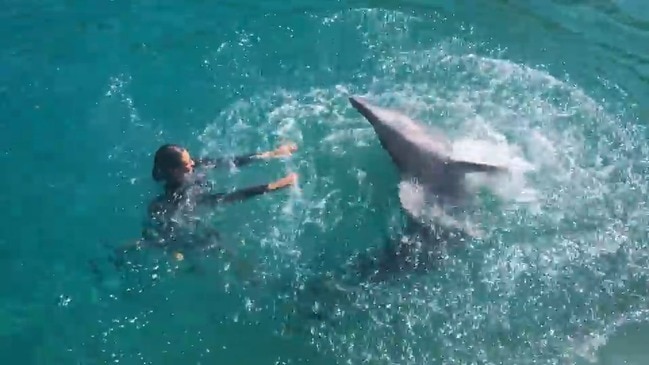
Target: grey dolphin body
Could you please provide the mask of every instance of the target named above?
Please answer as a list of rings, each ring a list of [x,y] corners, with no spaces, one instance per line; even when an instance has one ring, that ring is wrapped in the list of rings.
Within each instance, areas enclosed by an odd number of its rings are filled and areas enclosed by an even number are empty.
[[[466,173],[483,172],[491,173],[507,171],[502,167],[452,158],[452,147],[450,142],[442,131],[432,128],[412,119],[401,112],[373,105],[364,98],[353,96],[348,99],[352,106],[370,122],[383,147],[388,153],[399,172],[402,180],[399,189],[401,204],[409,219],[410,229],[414,229],[420,241],[418,250],[421,250],[421,241],[425,241],[423,249],[435,249],[437,243],[457,234],[449,231],[458,232],[463,235],[476,236],[480,234],[470,223],[457,221],[449,212],[461,210],[468,197],[464,182]],[[401,241],[396,248],[391,248],[392,255],[411,255],[413,249],[406,239]],[[429,218],[426,224],[421,219],[421,206],[427,206],[432,213],[433,229]],[[401,271],[402,267],[391,270]],[[381,265],[391,265],[385,262]]]
[[[441,131],[424,125],[397,111],[376,106],[361,97],[350,97],[350,104],[365,117],[373,127],[383,147],[389,154],[403,179],[412,180],[423,187],[427,192],[435,195],[440,203],[455,205],[465,199],[464,178],[467,173],[480,172],[486,172],[490,173],[504,171],[503,167],[474,162],[453,159],[451,155],[452,151],[451,143]]]

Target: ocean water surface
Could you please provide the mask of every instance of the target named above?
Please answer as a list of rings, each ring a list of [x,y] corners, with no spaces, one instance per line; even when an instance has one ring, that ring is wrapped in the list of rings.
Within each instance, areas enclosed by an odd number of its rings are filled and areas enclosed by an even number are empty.
[[[649,360],[649,251],[647,194],[649,91],[649,4],[642,0],[524,1],[377,0],[373,1],[237,1],[56,2],[9,1],[2,12],[0,162],[2,168],[0,236],[0,359],[7,364],[644,364]],[[382,105],[395,107],[449,133],[457,156],[509,166],[509,177],[485,182],[493,188],[480,194],[475,218],[486,235],[450,250],[430,273],[358,286],[344,270],[359,252],[381,247],[388,237],[398,237],[405,227],[397,190],[399,177],[368,123],[349,106],[348,96],[361,94]],[[234,256],[210,254],[179,262],[149,251],[130,257],[131,269],[116,270],[109,260],[110,250],[139,238],[147,203],[161,190],[150,178],[153,151],[163,142],[182,143],[197,155],[231,155],[271,149],[285,141],[297,142],[299,149],[292,157],[209,174],[222,191],[274,180],[293,170],[301,176],[297,187],[217,209],[202,216],[216,227]]]

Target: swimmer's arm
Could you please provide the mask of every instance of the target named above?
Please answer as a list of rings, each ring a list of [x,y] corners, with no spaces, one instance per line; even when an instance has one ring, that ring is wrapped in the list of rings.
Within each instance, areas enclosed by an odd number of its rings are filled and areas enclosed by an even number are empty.
[[[242,201],[255,196],[262,195],[273,190],[268,184],[259,185],[245,188],[229,193],[223,193],[205,194],[199,197],[198,200],[199,204],[214,205],[224,203],[229,203],[238,201]]]
[[[197,166],[202,167],[217,168],[232,164],[236,167],[244,166],[254,161],[261,160],[265,160],[278,157],[287,156],[297,149],[297,146],[293,144],[287,144],[280,146],[274,150],[265,152],[248,154],[232,157],[210,158],[209,157],[198,159],[196,162]]]
[[[260,160],[259,155],[260,154],[255,153],[249,154],[231,157],[212,158],[208,157],[201,158],[196,161],[196,167],[216,168],[220,168],[226,166],[233,165],[236,167],[244,166],[256,160]]]
[[[235,191],[231,193],[224,193],[206,194],[202,195],[199,199],[200,204],[214,205],[222,203],[228,203],[236,201],[241,201],[251,197],[264,194],[270,191],[267,184],[262,185],[254,186]]]
[[[238,201],[242,201],[255,196],[262,195],[266,193],[293,185],[297,179],[297,175],[293,173],[272,183],[254,186],[242,189],[229,193],[203,194],[198,199],[198,203],[212,205],[223,203],[228,203]]]

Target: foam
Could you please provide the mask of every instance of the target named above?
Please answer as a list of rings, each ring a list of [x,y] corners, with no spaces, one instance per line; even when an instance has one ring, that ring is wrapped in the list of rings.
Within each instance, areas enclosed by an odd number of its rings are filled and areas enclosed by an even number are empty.
[[[444,58],[451,64],[460,63],[477,73],[490,72],[488,77],[502,77],[493,82],[512,87],[512,94],[493,101],[493,94],[460,86],[454,98],[430,100],[416,95],[426,91],[426,83],[413,80],[394,84],[369,96],[399,104],[422,116],[435,114],[432,110],[446,109],[450,120],[431,120],[453,128],[455,157],[506,165],[512,172],[508,178],[495,180],[471,178],[473,186],[488,184],[505,203],[501,215],[488,220],[502,230],[511,231],[490,246],[498,252],[517,251],[515,256],[481,253],[484,285],[459,274],[471,264],[460,258],[450,258],[441,279],[422,280],[415,293],[404,288],[393,293],[378,286],[353,295],[353,305],[332,310],[343,326],[331,327],[316,325],[309,330],[320,349],[336,349],[341,361],[366,360],[389,362],[426,363],[438,357],[460,362],[477,360],[522,363],[526,359],[534,359],[540,363],[554,361],[549,354],[559,349],[586,358],[597,348],[599,327],[608,320],[606,316],[589,318],[569,306],[571,301],[591,303],[599,299],[573,288],[568,289],[570,299],[556,313],[569,313],[574,318],[566,322],[531,301],[551,304],[553,286],[571,287],[560,267],[571,267],[575,270],[597,270],[597,256],[614,250],[627,240],[621,236],[607,235],[605,247],[586,238],[566,238],[567,232],[550,233],[557,225],[564,226],[566,221],[596,219],[607,227],[611,217],[597,212],[607,202],[610,191],[598,169],[591,167],[593,154],[615,154],[611,149],[591,150],[580,132],[594,125],[579,126],[562,122],[563,118],[593,119],[610,126],[616,120],[606,116],[582,93],[542,72],[523,68],[503,60],[448,55]],[[266,132],[299,141],[302,148],[299,164],[318,188],[292,196],[283,208],[300,205],[302,223],[269,223],[277,232],[267,237],[287,236],[298,225],[313,221],[323,231],[334,230],[349,207],[336,192],[345,184],[324,174],[315,160],[323,155],[339,156],[348,164],[340,169],[356,169],[351,153],[359,154],[377,147],[370,129],[357,118],[346,116],[346,95],[338,90],[352,89],[350,84],[330,89],[314,89],[303,94],[294,91],[280,105],[269,108],[269,122]],[[480,340],[488,333],[526,333],[524,349],[515,350],[494,337],[492,341]],[[594,336],[582,338],[570,349],[564,340],[573,336],[575,325],[588,321]],[[521,292],[520,281],[531,275],[542,282],[546,276],[555,278],[536,287],[537,292]],[[554,88],[566,96],[566,105],[552,106],[544,97],[545,90]],[[357,186],[344,188],[362,191],[368,180],[380,178],[377,174],[363,173],[355,176]],[[317,250],[300,242],[292,242],[294,249],[306,252]],[[478,299],[471,294],[482,286],[488,296]],[[297,291],[293,299],[302,304],[309,301]],[[401,53],[397,56],[401,61],[419,58]],[[515,235],[529,236],[527,241],[510,241]],[[388,326],[391,316],[399,318],[399,326]],[[545,258],[545,264],[534,262],[538,254]],[[603,138],[611,138],[606,129],[600,129]],[[440,348],[431,354],[429,342]],[[325,132],[324,138],[317,138],[315,130]],[[487,113],[476,112],[477,107],[487,107]],[[582,196],[591,202],[584,210]],[[358,209],[369,209],[368,203],[361,203]],[[544,230],[549,233],[535,235],[530,233]],[[583,250],[592,250],[595,255],[585,255]],[[308,270],[296,264],[296,270]],[[429,85],[431,94],[436,85]]]

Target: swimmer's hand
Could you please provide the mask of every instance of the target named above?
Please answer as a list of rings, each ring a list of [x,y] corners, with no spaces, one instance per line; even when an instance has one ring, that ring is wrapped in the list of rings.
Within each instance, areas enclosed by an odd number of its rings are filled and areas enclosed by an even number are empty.
[[[281,157],[290,156],[293,152],[297,150],[297,145],[293,143],[289,143],[282,145],[275,149],[275,150],[264,152],[259,155],[260,158],[264,159]]]
[[[274,182],[268,184],[268,189],[271,190],[275,190],[283,188],[289,187],[296,184],[298,176],[296,173],[291,173],[285,177]]]

